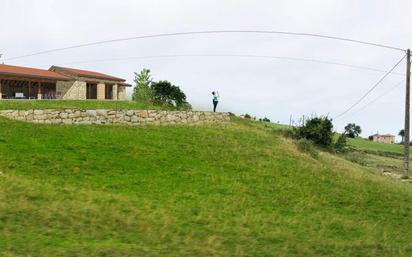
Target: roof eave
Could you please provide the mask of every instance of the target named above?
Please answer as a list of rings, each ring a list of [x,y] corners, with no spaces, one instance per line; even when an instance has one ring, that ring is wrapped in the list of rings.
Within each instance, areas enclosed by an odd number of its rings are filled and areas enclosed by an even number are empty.
[[[0,75],[8,76],[12,76],[24,78],[31,79],[43,79],[57,81],[67,81],[72,80],[68,77],[64,78],[59,78],[44,76],[36,75],[24,74],[18,73],[0,72]]]
[[[88,75],[81,74],[83,75],[72,74],[77,76],[80,77],[89,78],[93,79],[104,80],[116,82],[125,82],[126,80],[119,78],[114,78],[104,77]]]
[[[132,87],[132,85],[127,83],[121,83],[120,86],[131,87]]]

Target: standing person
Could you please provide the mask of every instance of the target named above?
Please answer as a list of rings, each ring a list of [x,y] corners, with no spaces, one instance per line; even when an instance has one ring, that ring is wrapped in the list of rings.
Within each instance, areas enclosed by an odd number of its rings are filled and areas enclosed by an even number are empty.
[[[218,98],[220,97],[218,91],[215,92],[214,90],[212,93],[213,108],[213,112],[216,112],[216,110],[218,103]]]

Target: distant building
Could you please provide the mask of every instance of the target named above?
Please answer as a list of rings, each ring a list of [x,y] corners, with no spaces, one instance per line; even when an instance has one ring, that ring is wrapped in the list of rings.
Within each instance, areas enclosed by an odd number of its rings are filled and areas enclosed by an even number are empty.
[[[384,135],[378,134],[374,134],[376,135],[372,135],[374,143],[375,142],[384,143],[388,144],[392,144],[395,143],[395,136],[390,134],[382,134]]]

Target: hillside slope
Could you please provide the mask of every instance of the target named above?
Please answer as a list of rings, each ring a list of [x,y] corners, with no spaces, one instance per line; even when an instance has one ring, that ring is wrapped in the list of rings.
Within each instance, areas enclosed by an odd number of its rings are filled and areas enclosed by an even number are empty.
[[[371,141],[367,139],[361,138],[352,138],[347,141],[351,149],[351,153],[346,156],[348,159],[356,162],[360,164],[388,174],[392,174],[393,177],[398,177],[400,178],[403,174],[403,145],[397,144],[391,144],[379,143]]]
[[[408,221],[412,213],[411,201],[412,191],[410,186],[381,176],[375,172],[326,153],[321,153],[318,160],[299,152],[291,141],[282,137],[276,129],[261,127],[250,122],[236,120],[227,125],[139,127],[107,126],[59,126],[35,125],[0,118],[0,256],[255,256],[411,256],[412,244],[409,237],[412,226]]]

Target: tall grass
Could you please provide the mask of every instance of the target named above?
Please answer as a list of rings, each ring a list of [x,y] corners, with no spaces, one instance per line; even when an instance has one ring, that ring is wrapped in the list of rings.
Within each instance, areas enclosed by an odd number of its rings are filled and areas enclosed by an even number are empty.
[[[378,176],[366,169],[327,153],[320,153],[317,161],[300,152],[292,141],[277,134],[270,128],[237,120],[227,125],[139,127],[107,126],[66,126],[36,125],[0,119],[0,255],[9,256],[411,256],[412,246],[409,236],[412,226],[406,219],[412,214],[410,202],[412,191],[409,186]]]

